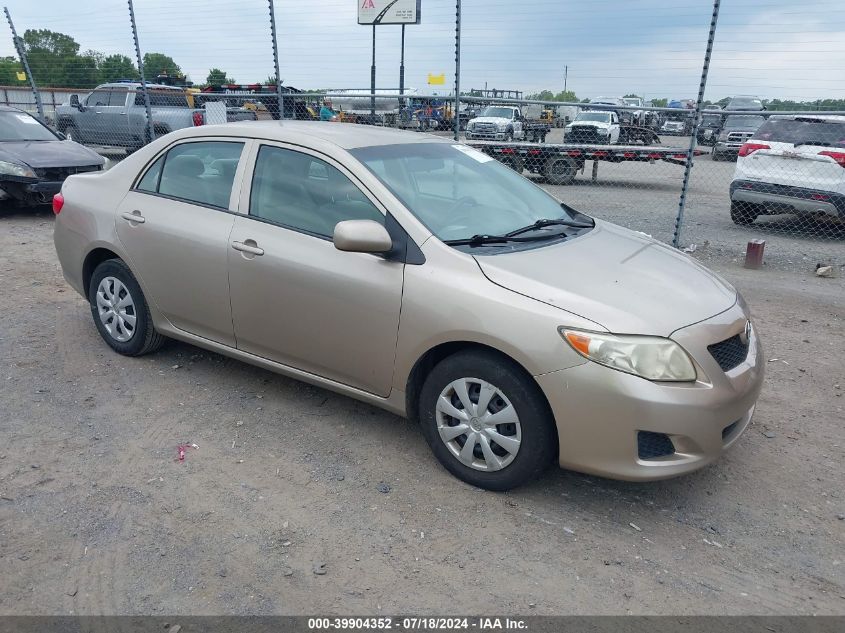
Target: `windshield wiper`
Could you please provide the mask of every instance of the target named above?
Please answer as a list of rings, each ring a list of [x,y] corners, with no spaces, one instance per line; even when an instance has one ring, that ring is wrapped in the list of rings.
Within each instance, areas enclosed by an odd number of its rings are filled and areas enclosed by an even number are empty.
[[[557,225],[578,228],[591,228],[594,226],[594,222],[590,224],[572,221],[562,218],[558,219],[542,219],[538,220],[532,224],[519,228],[506,234],[505,237],[512,237],[535,230],[550,226],[555,226]]]

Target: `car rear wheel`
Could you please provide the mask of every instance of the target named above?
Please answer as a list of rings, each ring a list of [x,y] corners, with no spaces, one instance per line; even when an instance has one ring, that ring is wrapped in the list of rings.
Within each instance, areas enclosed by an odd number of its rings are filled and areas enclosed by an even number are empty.
[[[570,158],[558,157],[547,160],[542,172],[547,182],[553,185],[568,185],[573,182],[577,174],[578,166],[575,161]]]
[[[748,225],[754,222],[760,214],[760,211],[758,205],[742,201],[731,201],[731,218],[734,223],[738,225]]]
[[[100,334],[107,344],[118,353],[129,356],[139,356],[159,349],[167,339],[155,330],[146,300],[136,279],[124,262],[118,259],[111,259],[102,263],[95,269],[90,282],[88,296],[93,319]]]
[[[544,397],[535,383],[513,362],[492,352],[473,351],[459,353],[443,360],[431,371],[422,388],[419,403],[419,417],[425,437],[437,459],[453,475],[472,485],[490,490],[502,491],[514,488],[538,477],[555,458],[557,444],[553,418]]]

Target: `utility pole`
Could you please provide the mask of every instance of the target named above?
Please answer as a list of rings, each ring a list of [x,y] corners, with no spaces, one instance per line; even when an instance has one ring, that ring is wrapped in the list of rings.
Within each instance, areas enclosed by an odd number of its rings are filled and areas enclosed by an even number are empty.
[[[37,111],[40,118],[44,120],[44,112],[41,97],[36,85],[35,80],[31,72],[25,50],[22,40],[18,37],[8,8],[4,6],[4,11],[12,33],[14,44],[20,58],[29,82],[30,86],[35,102]]]
[[[270,23],[271,31],[276,88],[279,111],[279,117],[282,121],[285,117],[285,113],[284,100],[281,83],[279,56],[278,51],[277,36],[274,7],[274,0],[268,0],[269,4]]]
[[[568,65],[565,65],[564,84],[564,93],[568,92],[567,91],[568,70]]]
[[[401,54],[400,63],[399,86],[399,91],[400,95],[404,95],[404,85],[405,67],[404,63],[405,43],[405,24],[401,24]]]

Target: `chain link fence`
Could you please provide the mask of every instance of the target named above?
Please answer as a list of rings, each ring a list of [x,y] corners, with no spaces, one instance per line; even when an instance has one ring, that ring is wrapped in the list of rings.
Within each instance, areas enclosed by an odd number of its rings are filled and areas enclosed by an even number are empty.
[[[727,4],[693,1],[624,3],[613,0],[569,7],[550,0],[530,0],[515,7],[503,0],[421,3],[419,25],[359,27],[351,0],[325,0],[316,8],[282,0],[209,3],[191,0],[176,4],[157,0],[137,0],[127,3],[94,3],[89,7],[17,7],[6,16],[15,33],[5,46],[0,103],[38,116],[54,130],[115,162],[158,136],[181,128],[236,121],[291,119],[388,126],[452,137],[480,149],[540,184],[573,208],[648,234],[703,257],[742,259],[749,240],[766,239],[766,262],[808,270],[818,264],[845,265],[845,89],[835,75],[845,62],[845,6],[829,0],[815,0],[799,7],[781,0],[755,0]],[[390,2],[370,2],[376,9]]]

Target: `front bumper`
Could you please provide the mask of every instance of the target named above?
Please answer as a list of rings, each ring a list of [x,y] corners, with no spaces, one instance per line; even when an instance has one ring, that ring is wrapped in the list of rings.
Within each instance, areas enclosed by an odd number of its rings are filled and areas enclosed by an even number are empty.
[[[717,141],[715,145],[715,150],[722,154],[738,154],[739,151],[744,143]]]
[[[821,212],[836,217],[845,218],[845,195],[833,192],[807,188],[745,180],[734,180],[730,186],[730,197],[732,201],[740,201],[760,205],[764,208],[766,213],[775,214],[780,212],[813,214]]]
[[[729,310],[708,320],[676,331],[671,337],[686,349],[697,365],[700,378],[696,383],[656,383],[590,362],[571,368],[538,376],[537,381],[547,397],[556,420],[559,439],[559,463],[564,468],[617,479],[645,481],[669,478],[696,470],[712,462],[737,441],[749,424],[762,386],[764,367],[762,350],[755,332],[751,334],[746,359],[728,372],[723,371],[706,347],[743,332],[747,318],[738,304]],[[652,458],[643,458],[642,439],[641,432],[660,435],[671,441],[669,454]]]
[[[7,196],[21,202],[29,204],[46,204],[50,203],[54,194],[58,193],[61,189],[63,182],[64,181],[23,179],[4,177],[0,182],[0,187]]]
[[[506,132],[485,132],[487,131],[480,132],[472,130],[466,130],[465,135],[466,139],[493,140],[505,140],[507,136]]]

